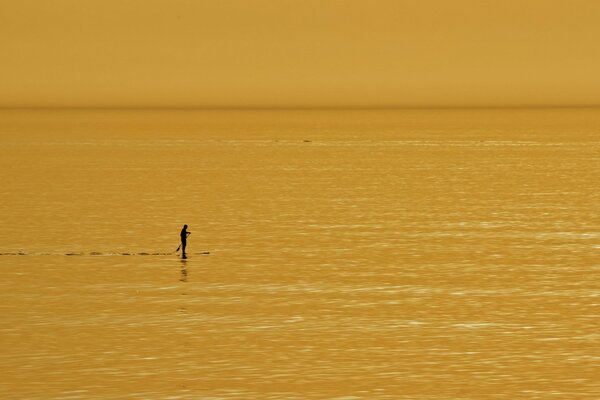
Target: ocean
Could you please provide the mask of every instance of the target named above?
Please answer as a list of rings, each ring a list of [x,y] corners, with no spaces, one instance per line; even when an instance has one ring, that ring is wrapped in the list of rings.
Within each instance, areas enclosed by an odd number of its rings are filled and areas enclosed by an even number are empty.
[[[1,110],[0,118],[0,397],[4,399],[352,399],[599,399],[600,384],[600,109],[444,110],[249,110],[245,111],[143,110]],[[176,252],[182,224],[189,225],[188,259]]]

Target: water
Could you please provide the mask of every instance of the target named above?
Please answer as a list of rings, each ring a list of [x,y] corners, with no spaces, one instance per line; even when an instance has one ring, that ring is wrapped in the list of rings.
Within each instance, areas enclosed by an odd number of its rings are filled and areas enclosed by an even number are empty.
[[[0,308],[0,397],[8,399],[250,399],[597,399],[600,395],[600,344],[599,323],[600,289],[600,110],[381,111],[0,111]],[[189,224],[188,259],[183,261],[174,253],[182,224]]]

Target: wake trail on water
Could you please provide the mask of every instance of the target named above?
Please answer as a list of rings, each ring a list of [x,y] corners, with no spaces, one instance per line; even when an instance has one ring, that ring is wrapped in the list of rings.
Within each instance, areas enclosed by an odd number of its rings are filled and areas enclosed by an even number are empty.
[[[52,252],[54,253],[46,252],[5,252],[0,254],[0,256],[163,256],[176,255],[177,253],[173,252],[169,253],[163,252],[156,252],[152,253],[148,252],[139,252],[135,253],[123,252]],[[187,253],[193,255],[209,255],[211,252],[199,252],[195,253]]]

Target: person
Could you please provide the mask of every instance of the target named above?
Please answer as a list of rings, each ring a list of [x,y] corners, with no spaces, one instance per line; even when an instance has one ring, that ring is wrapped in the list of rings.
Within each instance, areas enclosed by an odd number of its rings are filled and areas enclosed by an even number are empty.
[[[186,255],[185,251],[187,242],[187,237],[192,233],[187,231],[188,226],[187,225],[187,224],[183,226],[183,228],[180,234],[181,240],[182,258],[184,258],[187,256]]]

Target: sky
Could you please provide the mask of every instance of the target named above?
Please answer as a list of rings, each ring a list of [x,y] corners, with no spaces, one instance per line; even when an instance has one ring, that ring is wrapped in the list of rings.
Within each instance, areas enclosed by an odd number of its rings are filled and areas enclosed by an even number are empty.
[[[600,105],[600,0],[169,0],[0,0],[0,107],[205,108],[486,107],[569,106]]]

